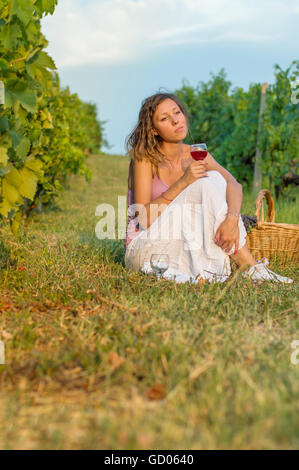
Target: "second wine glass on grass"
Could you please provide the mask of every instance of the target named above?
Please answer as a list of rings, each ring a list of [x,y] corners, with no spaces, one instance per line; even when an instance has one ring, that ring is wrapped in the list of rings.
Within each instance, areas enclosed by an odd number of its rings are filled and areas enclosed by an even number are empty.
[[[161,279],[163,273],[168,269],[169,265],[169,256],[166,254],[152,254],[151,256],[150,263],[153,270],[159,279]]]

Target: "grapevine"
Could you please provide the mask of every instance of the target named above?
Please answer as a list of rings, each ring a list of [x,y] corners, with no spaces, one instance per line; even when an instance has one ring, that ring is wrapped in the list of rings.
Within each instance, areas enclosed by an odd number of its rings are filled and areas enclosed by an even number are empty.
[[[0,80],[4,85],[5,97],[4,104],[0,104],[0,220],[9,222],[13,233],[17,234],[20,222],[25,213],[27,216],[38,203],[49,204],[65,187],[68,175],[79,174],[90,180],[92,175],[85,162],[89,154],[100,150],[102,140],[102,123],[97,120],[97,110],[94,104],[82,102],[76,94],[71,94],[69,88],[61,88],[54,61],[45,50],[49,43],[41,32],[40,20],[45,15],[54,13],[57,0],[32,0],[25,2],[21,0],[0,0]]]

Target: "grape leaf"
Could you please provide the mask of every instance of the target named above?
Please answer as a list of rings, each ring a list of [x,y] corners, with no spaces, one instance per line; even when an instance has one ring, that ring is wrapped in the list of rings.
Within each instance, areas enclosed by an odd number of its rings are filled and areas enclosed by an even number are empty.
[[[13,130],[12,129],[9,133],[11,137],[12,141],[12,144],[14,148],[18,146],[22,139],[22,136],[18,134],[18,133]]]
[[[54,60],[44,51],[40,51],[39,53],[34,56],[34,63],[38,64],[38,65],[46,67],[50,69],[56,69],[56,66]]]
[[[28,85],[24,82],[20,80],[16,79],[9,79],[6,84],[6,100],[5,107],[12,107],[16,100],[19,100],[22,106],[28,111],[32,113],[36,113],[36,96],[34,90],[30,89]]]
[[[18,189],[21,194],[25,197],[29,199],[33,200],[36,191],[37,183],[37,177],[33,172],[28,169],[24,167],[21,171],[21,174],[23,178],[23,182],[22,183],[19,187]]]
[[[12,0],[12,14],[15,14],[25,26],[28,24],[32,17],[33,11],[33,5],[31,1],[17,0]]]
[[[6,178],[4,178],[3,181],[3,194],[4,200],[7,200],[12,207],[19,198],[19,193],[17,189],[13,186],[8,183]]]
[[[9,64],[8,61],[4,60],[6,59],[0,58],[0,69],[1,71],[5,71],[9,68]]]
[[[43,165],[42,161],[38,159],[36,159],[29,157],[26,161],[24,166],[29,169],[35,172],[40,176],[43,176],[44,173],[42,169]]]
[[[37,6],[39,6],[40,10],[46,13],[46,14],[48,13],[53,14],[55,9],[55,7],[57,4],[57,0],[37,0],[36,3]]]
[[[1,117],[0,118],[0,132],[6,132],[9,128],[8,119],[3,116]]]
[[[3,147],[0,147],[0,163],[5,166],[7,165],[8,160],[7,149]]]
[[[24,136],[18,145],[15,150],[18,156],[23,160],[25,159],[25,158],[28,154],[31,144],[30,140],[27,138],[25,137]]]
[[[11,171],[7,174],[5,179],[6,179],[7,182],[17,188],[22,184],[24,180],[21,171],[13,167],[12,171]]]
[[[7,217],[8,214],[13,207],[5,198],[1,203],[0,201],[0,214],[5,217]]]

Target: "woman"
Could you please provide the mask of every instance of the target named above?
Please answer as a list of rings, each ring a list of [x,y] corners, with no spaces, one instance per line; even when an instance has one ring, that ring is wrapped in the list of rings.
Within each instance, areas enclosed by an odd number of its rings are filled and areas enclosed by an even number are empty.
[[[242,187],[230,173],[217,163],[209,152],[204,161],[193,161],[190,152],[190,146],[183,143],[188,133],[188,118],[184,106],[174,94],[158,93],[144,100],[140,109],[138,124],[127,139],[127,148],[131,156],[128,181],[128,221],[125,244],[125,264],[135,270],[150,272],[150,258],[152,253],[164,253],[169,255],[170,265],[164,276],[182,283],[188,280],[197,282],[199,278],[223,282],[231,275],[230,257],[236,262],[244,277],[248,276],[257,281],[271,280],[287,283],[294,282],[290,279],[279,275],[266,268],[267,260],[257,262],[250,253],[246,243],[246,231],[240,215],[242,200]],[[176,231],[176,237],[162,236],[165,228]],[[196,230],[190,228],[193,222],[196,226]]]

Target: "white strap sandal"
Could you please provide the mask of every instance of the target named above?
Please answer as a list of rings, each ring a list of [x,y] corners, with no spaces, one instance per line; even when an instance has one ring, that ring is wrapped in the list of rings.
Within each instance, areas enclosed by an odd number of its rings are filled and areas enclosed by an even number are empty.
[[[282,283],[290,283],[295,282],[291,279],[280,275],[272,271],[266,267],[269,263],[268,259],[264,257],[264,261],[259,260],[257,264],[253,266],[246,271],[242,273],[242,276],[246,278],[250,277],[254,281],[258,282],[269,281],[273,281],[277,283],[281,282]]]

